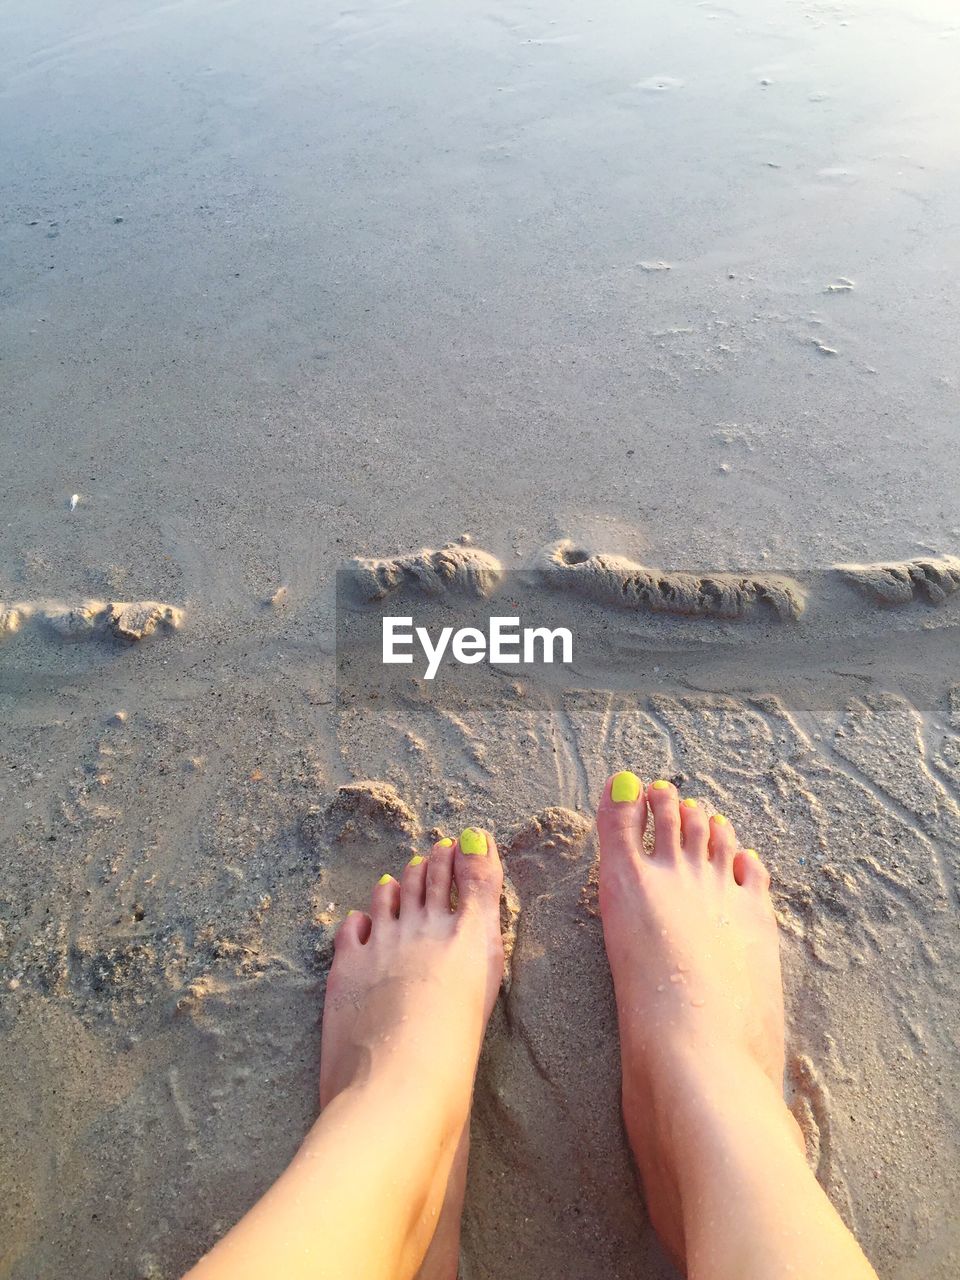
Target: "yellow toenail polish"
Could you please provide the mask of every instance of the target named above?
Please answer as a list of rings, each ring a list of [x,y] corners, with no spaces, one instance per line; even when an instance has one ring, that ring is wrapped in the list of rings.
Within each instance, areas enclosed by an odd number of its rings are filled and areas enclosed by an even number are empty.
[[[390,874],[386,873],[381,876],[377,883],[381,886],[391,882],[393,878]]]
[[[487,841],[484,832],[468,827],[462,831],[459,840],[461,852],[468,855],[485,855],[487,851]]]
[[[632,771],[620,771],[612,777],[610,792],[611,800],[615,803],[636,802],[639,797],[641,789],[641,781]]]
[[[408,865],[412,867],[418,866],[425,861],[424,857],[421,855],[414,855],[410,860]]]
[[[671,784],[666,780],[657,780],[652,783],[652,788],[658,790],[666,789],[670,787]]]
[[[728,823],[728,819],[722,814],[714,814],[713,819],[717,824],[721,825],[725,825]]]
[[[699,803],[696,799],[692,798],[685,798],[682,802],[683,806],[690,808],[699,808]]]
[[[355,914],[358,914],[358,911],[355,909],[351,909],[347,911],[347,917],[349,917]]]
[[[437,842],[438,846],[443,848],[452,847],[454,843],[453,839],[449,837],[444,837]]]
[[[757,850],[751,848],[744,850],[746,855],[754,859],[759,860],[759,855]]]

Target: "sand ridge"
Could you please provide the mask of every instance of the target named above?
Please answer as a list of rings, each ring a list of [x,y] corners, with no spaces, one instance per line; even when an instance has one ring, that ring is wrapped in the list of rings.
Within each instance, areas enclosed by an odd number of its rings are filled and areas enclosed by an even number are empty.
[[[899,607],[918,601],[940,606],[960,588],[960,557],[949,555],[867,564],[837,564],[795,573],[756,569],[733,571],[679,570],[650,567],[617,552],[593,551],[565,537],[539,550],[528,569],[535,579],[555,589],[582,595],[604,606],[650,613],[732,620],[763,614],[788,623],[802,618],[809,604],[837,603],[836,583],[847,584],[872,602]],[[410,585],[429,595],[465,593],[480,596],[494,595],[504,578],[504,568],[495,556],[468,543],[450,543],[437,553],[428,549],[383,559],[357,558],[350,567],[361,597],[372,604]]]
[[[715,572],[650,568],[619,553],[593,552],[565,538],[541,549],[522,573],[556,591],[583,596],[604,607],[682,618],[734,621],[761,615],[783,622],[799,622],[810,606],[842,608],[834,583],[849,584],[866,602],[898,608],[919,601],[932,606],[942,605],[960,589],[960,558],[952,555],[874,564],[842,564],[798,574],[761,570]],[[409,590],[429,597],[454,596],[493,598],[506,579],[502,561],[464,536],[435,551],[428,548],[391,557],[355,557],[344,571],[361,602],[373,604]],[[186,615],[184,608],[154,600],[126,601],[84,600],[71,604],[49,599],[0,603],[0,639],[32,626],[47,634],[73,640],[108,634],[130,642],[182,628]],[[283,585],[268,600],[277,612],[292,606],[288,588]]]
[[[960,588],[960,556],[943,556],[867,565],[837,565],[836,569],[843,577],[880,602],[891,605],[904,605],[916,599],[923,599],[932,604],[940,604]]]
[[[31,623],[60,638],[74,640],[83,639],[91,636],[109,634],[127,641],[139,641],[158,631],[176,631],[182,627],[186,612],[180,607],[152,600],[107,602],[87,599],[73,605],[54,601],[20,602],[6,605],[0,600],[0,638],[14,633]]]
[[[489,595],[499,583],[502,573],[502,566],[496,557],[471,545],[468,538],[452,542],[437,550],[426,548],[411,553],[378,559],[358,557],[351,564],[350,572],[361,596],[370,601],[380,600],[403,586],[412,585],[424,593],[434,595],[449,591],[461,591],[480,596]]]
[[[661,613],[736,619],[766,605],[781,620],[797,619],[805,608],[805,595],[799,584],[785,575],[770,573],[739,574],[678,572],[646,568],[621,555],[593,554],[565,539],[544,550],[537,561],[540,574],[555,587],[581,592],[603,604]]]

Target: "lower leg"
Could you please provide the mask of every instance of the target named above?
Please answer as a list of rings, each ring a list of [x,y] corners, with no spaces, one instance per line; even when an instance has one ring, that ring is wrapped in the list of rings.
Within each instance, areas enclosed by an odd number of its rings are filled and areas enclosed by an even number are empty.
[[[416,1280],[457,1280],[459,1272],[461,1225],[466,1187],[470,1140],[468,1120],[462,1132],[447,1179],[443,1202],[436,1223],[436,1227],[422,1263],[416,1274]]]
[[[769,879],[754,851],[739,850],[731,825],[719,815],[710,819],[695,800],[680,801],[669,782],[654,783],[645,793],[633,774],[618,774],[607,783],[598,814],[601,913],[616,993],[620,1028],[625,1127],[640,1170],[651,1219],[669,1253],[692,1280],[775,1280],[792,1273],[810,1280],[874,1280],[876,1276],[806,1164],[800,1133],[782,1098],[783,1011],[776,922],[768,891]],[[642,840],[650,812],[654,823],[653,849],[648,853]]]
[[[796,1138],[795,1126],[779,1092],[753,1062],[728,1052],[709,1057],[677,1054],[672,1057],[670,1085],[656,1092],[655,1112],[668,1118],[659,1140],[673,1170],[680,1206],[686,1274],[693,1280],[776,1280],[793,1273],[807,1280],[876,1280],[872,1269],[811,1172]]]

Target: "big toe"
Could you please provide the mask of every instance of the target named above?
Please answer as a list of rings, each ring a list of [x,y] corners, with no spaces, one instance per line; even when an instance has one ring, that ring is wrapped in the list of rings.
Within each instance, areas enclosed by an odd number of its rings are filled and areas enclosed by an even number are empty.
[[[602,861],[610,862],[619,858],[633,858],[640,855],[647,818],[647,805],[645,793],[640,778],[630,771],[623,770],[607,779],[597,813],[597,825]]]
[[[469,908],[484,908],[498,913],[503,880],[502,866],[495,840],[489,832],[479,827],[467,827],[461,833],[455,844],[453,873],[460,905]]]

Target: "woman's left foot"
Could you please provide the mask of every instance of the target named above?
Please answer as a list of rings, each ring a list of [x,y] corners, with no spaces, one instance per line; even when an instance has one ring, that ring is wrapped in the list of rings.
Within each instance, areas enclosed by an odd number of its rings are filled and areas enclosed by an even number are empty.
[[[414,857],[397,880],[386,874],[373,889],[369,913],[351,912],[338,929],[324,1006],[321,1051],[320,1096],[321,1110],[346,1090],[381,1083],[408,1098],[411,1081],[416,1081],[427,1107],[443,1116],[444,1146],[436,1185],[431,1188],[417,1233],[429,1243],[418,1280],[456,1280],[459,1246],[459,1227],[465,1183],[469,1111],[478,1056],[504,971],[499,909],[503,872],[495,844],[486,832],[468,827],[457,841],[439,841],[426,858]]]

